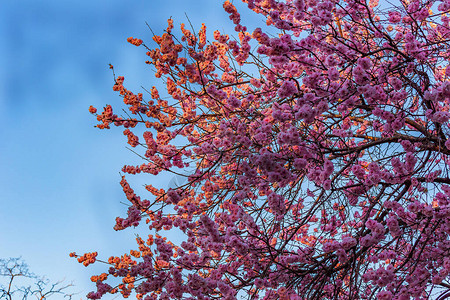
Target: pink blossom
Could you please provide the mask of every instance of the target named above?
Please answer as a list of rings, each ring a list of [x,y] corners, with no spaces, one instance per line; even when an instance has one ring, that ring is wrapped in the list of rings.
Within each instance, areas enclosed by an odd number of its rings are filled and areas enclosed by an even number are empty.
[[[241,106],[241,102],[233,95],[228,98],[227,103],[233,108],[239,108]]]
[[[377,299],[382,300],[389,300],[393,299],[393,296],[391,292],[389,291],[382,291],[377,294]]]
[[[339,75],[339,73],[335,67],[332,67],[328,69],[328,77],[333,81],[337,81],[339,78],[340,73]]]

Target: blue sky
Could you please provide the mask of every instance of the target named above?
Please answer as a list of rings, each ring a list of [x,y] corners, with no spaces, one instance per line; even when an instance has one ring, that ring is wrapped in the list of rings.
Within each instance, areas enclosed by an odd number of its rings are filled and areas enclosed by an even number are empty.
[[[165,27],[167,18],[172,16],[175,24],[186,22],[185,12],[195,27],[200,28],[202,22],[206,23],[210,35],[216,28],[231,34],[233,26],[223,9],[221,0],[171,0],[123,1],[109,0],[77,1],[23,1],[3,1],[0,13],[0,112],[0,202],[0,258],[22,256],[36,274],[45,275],[53,281],[64,278],[73,282],[82,297],[95,286],[88,280],[90,276],[106,270],[102,265],[86,268],[67,255],[73,251],[80,253],[97,250],[102,258],[122,254],[135,245],[133,230],[118,233],[112,229],[115,217],[125,215],[126,207],[119,202],[126,200],[119,184],[121,167],[125,164],[142,163],[126,147],[126,141],[120,130],[101,131],[94,128],[95,118],[88,113],[89,104],[100,108],[107,104],[119,104],[121,100],[112,90],[113,76],[107,65],[113,63],[117,75],[124,75],[126,86],[136,92],[141,92],[140,85],[148,88],[159,83],[144,62],[146,58],[144,49],[135,47],[125,42],[128,36],[138,37],[150,42],[151,34],[144,22],[149,23],[155,33],[160,34]],[[133,181],[135,190],[142,191],[137,187],[147,181],[165,188],[170,178],[154,178],[142,176]],[[261,23],[260,18],[253,16],[246,22]],[[239,2],[236,6],[243,12],[245,6]]]

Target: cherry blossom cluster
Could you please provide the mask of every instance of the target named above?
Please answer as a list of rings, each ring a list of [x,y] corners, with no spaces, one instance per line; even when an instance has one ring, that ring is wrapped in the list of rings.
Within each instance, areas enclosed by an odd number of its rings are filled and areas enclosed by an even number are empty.
[[[98,253],[97,252],[87,253],[81,256],[77,256],[74,251],[73,253],[70,253],[70,257],[77,257],[77,259],[79,263],[83,263],[83,265],[87,267],[88,266],[91,264],[95,263]]]
[[[133,38],[134,37],[130,37],[126,40],[130,43],[136,46],[140,46],[143,42],[141,39]]]

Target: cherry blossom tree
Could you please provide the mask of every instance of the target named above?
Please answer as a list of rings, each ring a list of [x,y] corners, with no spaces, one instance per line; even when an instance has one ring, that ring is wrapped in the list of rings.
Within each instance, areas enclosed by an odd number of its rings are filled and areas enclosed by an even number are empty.
[[[0,299],[13,300],[24,299],[22,300],[31,299],[43,300],[57,297],[60,299],[72,299],[75,293],[69,293],[68,290],[74,285],[70,284],[65,284],[61,281],[52,283],[47,279],[38,276],[30,271],[28,265],[20,258],[10,258],[6,259],[0,259]]]
[[[442,299],[450,297],[450,186],[449,169],[450,139],[449,25],[450,1],[420,0],[383,1],[371,0],[244,0],[249,9],[265,18],[267,26],[248,31],[234,5],[228,0],[222,4],[235,26],[236,39],[216,30],[209,41],[204,23],[198,32],[181,24],[181,34],[175,34],[172,19],[163,35],[153,37],[154,47],[136,38],[128,38],[129,43],[147,49],[148,64],[154,68],[155,74],[166,86],[164,93],[155,87],[142,93],[134,93],[126,88],[122,76],[115,78],[114,90],[122,96],[127,112],[118,116],[108,104],[100,113],[92,106],[89,111],[96,115],[100,130],[122,125],[129,144],[143,158],[143,164],[123,167],[123,174],[184,174],[183,169],[192,168],[184,184],[165,189],[148,184],[145,199],[135,193],[124,175],[120,183],[130,204],[126,217],[117,217],[115,231],[138,226],[149,226],[149,237],[138,237],[133,251],[102,261],[110,266],[107,272],[92,278],[98,289],[87,296],[96,300],[108,293],[121,293],[125,297],[135,294],[138,299],[391,299]],[[96,262],[97,253],[72,254],[86,265]],[[169,238],[174,231],[183,232],[185,240],[179,241]]]

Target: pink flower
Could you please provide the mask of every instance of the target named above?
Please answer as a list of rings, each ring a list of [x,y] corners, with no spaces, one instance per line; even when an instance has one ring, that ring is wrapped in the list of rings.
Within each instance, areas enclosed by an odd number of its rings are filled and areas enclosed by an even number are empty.
[[[241,105],[241,103],[239,99],[238,99],[233,95],[232,95],[227,99],[227,103],[233,108],[239,108]]]
[[[382,291],[378,293],[376,297],[377,297],[378,300],[389,300],[393,299],[393,296],[391,292],[389,291]]]
[[[392,23],[397,23],[401,21],[402,17],[400,13],[396,11],[390,11],[388,12],[389,16],[389,22]]]
[[[440,123],[444,123],[448,121],[450,118],[450,113],[446,111],[441,111],[434,113],[431,118],[434,122]]]
[[[170,189],[167,193],[168,202],[170,203],[177,204],[181,199],[181,198],[177,191],[172,189]]]
[[[340,243],[343,249],[347,250],[355,246],[356,246],[357,242],[353,237],[344,237]]]
[[[277,92],[280,98],[286,98],[290,97],[296,93],[298,92],[297,86],[296,85],[294,81],[284,81],[280,88],[278,90],[278,92]]]
[[[331,81],[336,81],[338,80],[340,75],[339,73],[335,67],[332,67],[328,69],[328,76]]]
[[[402,88],[403,82],[399,79],[394,77],[390,77],[392,78],[389,78],[389,83],[393,86],[395,90],[400,90]]]

